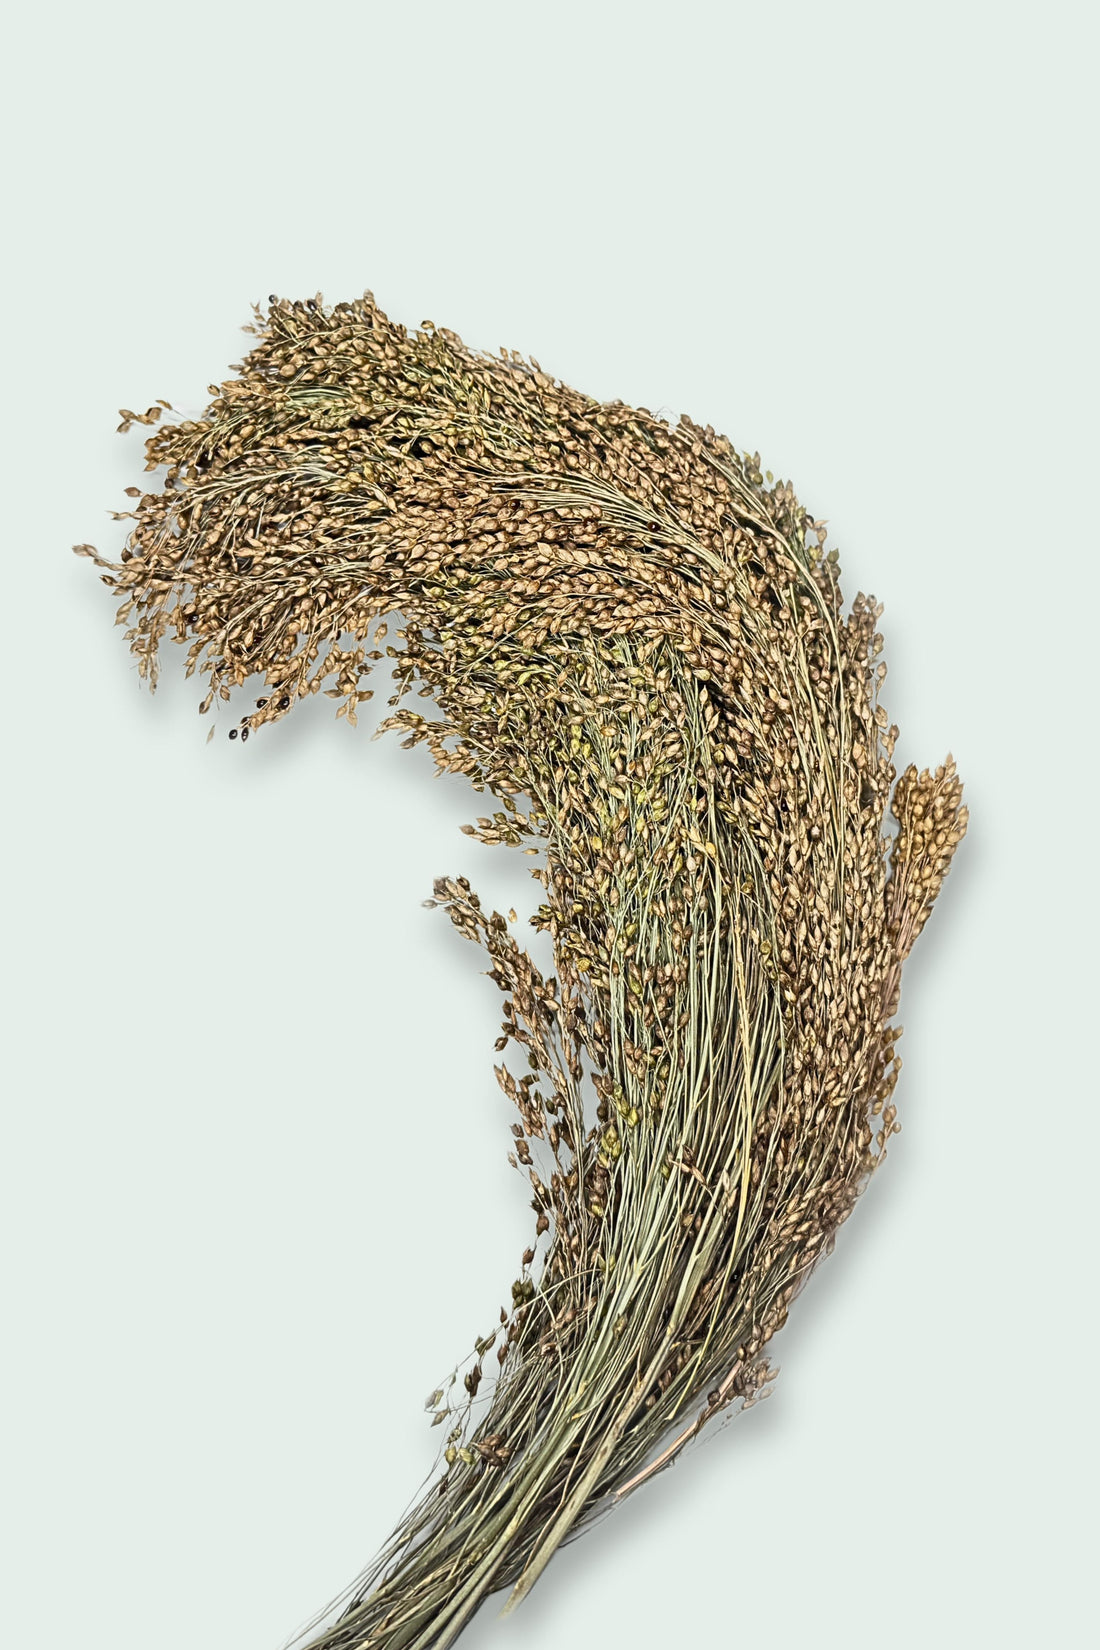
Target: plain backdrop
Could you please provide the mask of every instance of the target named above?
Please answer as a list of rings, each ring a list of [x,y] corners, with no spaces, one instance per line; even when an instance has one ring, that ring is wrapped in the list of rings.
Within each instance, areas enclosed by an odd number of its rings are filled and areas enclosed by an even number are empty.
[[[493,904],[534,905],[525,860],[461,836],[479,801],[318,699],[247,746],[213,740],[170,644],[155,698],[141,686],[106,592],[72,543],[121,549],[123,486],[142,478],[141,431],[116,437],[117,409],[163,397],[194,411],[249,346],[239,329],[267,293],[348,299],[368,288],[398,321],[446,325],[480,348],[517,347],[578,388],[711,423],[787,478],[839,548],[846,596],[868,589],[886,604],[887,704],[903,763],[958,759],[972,827],[905,976],[901,1136],[777,1343],[777,1388],[557,1558],[524,1607],[502,1623],[492,1599],[462,1640],[471,1650],[669,1644],[861,1647],[1086,1645],[1094,1633],[1097,1084],[1095,1079],[1096,27],[1086,4],[482,5],[226,4],[38,5],[8,17],[4,104],[4,949],[2,1643],[41,1650],[275,1650],[367,1563],[434,1463],[423,1399],[495,1319],[534,1218],[506,1155],[511,1116],[491,1074],[500,996],[442,914],[421,909],[436,874],[467,874]]]

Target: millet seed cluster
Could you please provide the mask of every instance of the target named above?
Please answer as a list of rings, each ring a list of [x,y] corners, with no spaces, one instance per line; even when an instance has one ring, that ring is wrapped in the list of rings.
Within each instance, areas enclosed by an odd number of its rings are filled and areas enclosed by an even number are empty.
[[[311,1643],[332,1650],[374,1645],[437,1650],[453,1640],[485,1594],[510,1585],[522,1597],[560,1541],[673,1458],[716,1411],[751,1400],[768,1378],[767,1346],[881,1158],[893,1129],[900,967],[930,910],[967,822],[954,765],[894,776],[895,730],[878,704],[881,609],[861,594],[844,614],[835,554],[792,490],[710,428],[583,396],[516,353],[482,354],[427,321],[415,332],[388,321],[369,293],[355,303],[277,302],[255,312],[253,348],[199,419],[160,424],[163,404],[122,421],[148,423],[147,470],[164,469],[155,491],[134,490],[129,541],[117,565],[81,545],[103,569],[142,672],[154,684],[162,638],[183,642],[207,712],[256,675],[264,691],[229,736],[244,739],[323,690],[353,724],[372,665],[389,654],[397,682],[386,725],[495,800],[468,834],[542,852],[537,926],[552,936],[555,975],[543,978],[500,914],[483,910],[466,877],[439,879],[434,894],[459,930],[484,947],[505,1000],[498,1079],[516,1106],[512,1158],[529,1180],[536,1230],[497,1326],[430,1406],[446,1432],[438,1479]],[[387,615],[402,625],[385,647]]]

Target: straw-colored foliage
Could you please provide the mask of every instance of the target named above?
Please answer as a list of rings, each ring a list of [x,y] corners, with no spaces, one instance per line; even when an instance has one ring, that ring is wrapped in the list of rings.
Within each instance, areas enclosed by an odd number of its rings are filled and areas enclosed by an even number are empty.
[[[710,428],[578,394],[514,352],[484,355],[428,322],[414,332],[388,321],[369,295],[351,304],[273,301],[255,316],[255,345],[200,419],[162,424],[150,408],[147,469],[167,471],[134,505],[129,542],[118,565],[81,546],[105,570],[142,673],[154,684],[164,635],[187,644],[187,670],[204,676],[203,712],[258,672],[266,687],[232,735],[245,739],[323,688],[352,723],[385,636],[385,615],[400,614],[390,726],[496,801],[468,832],[484,841],[536,847],[543,900],[534,922],[553,939],[554,977],[542,977],[500,914],[484,911],[465,877],[437,881],[434,896],[460,930],[485,948],[505,1002],[499,1081],[518,1109],[512,1152],[530,1187],[536,1229],[496,1332],[480,1340],[464,1375],[431,1400],[444,1440],[437,1478],[312,1642],[327,1649],[442,1650],[488,1593],[509,1586],[521,1598],[561,1541],[672,1459],[715,1413],[752,1400],[769,1378],[770,1339],[882,1157],[893,1129],[900,967],[927,916],[967,822],[954,765],[894,777],[895,730],[878,704],[881,608],[861,594],[844,613],[834,552],[792,491]]]

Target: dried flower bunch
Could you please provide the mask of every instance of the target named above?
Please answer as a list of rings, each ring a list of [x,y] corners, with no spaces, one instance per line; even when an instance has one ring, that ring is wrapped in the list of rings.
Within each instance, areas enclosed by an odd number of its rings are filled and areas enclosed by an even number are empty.
[[[843,613],[835,554],[792,490],[710,428],[579,394],[515,352],[479,353],[428,321],[415,332],[390,322],[368,294],[354,303],[272,301],[254,314],[254,346],[199,419],[159,424],[164,403],[122,421],[151,424],[146,469],[167,468],[158,490],[134,496],[130,537],[117,565],[83,545],[121,600],[118,617],[151,686],[163,636],[188,643],[187,670],[207,677],[202,712],[259,673],[266,687],[234,733],[244,739],[323,688],[352,724],[391,614],[400,614],[390,726],[498,804],[466,831],[484,842],[526,845],[545,896],[533,923],[553,938],[555,976],[542,977],[500,913],[484,911],[465,877],[439,879],[434,896],[462,933],[484,946],[505,1001],[499,1082],[517,1107],[512,1158],[529,1181],[536,1231],[499,1322],[429,1404],[447,1432],[436,1478],[371,1567],[309,1631],[318,1650],[442,1650],[491,1591],[525,1595],[559,1544],[672,1460],[716,1413],[754,1400],[770,1377],[768,1344],[879,1162],[894,1129],[900,968],[928,915],[967,823],[954,763],[894,778],[895,730],[878,704],[881,608],[863,594]],[[430,718],[407,704],[414,687],[439,710]]]

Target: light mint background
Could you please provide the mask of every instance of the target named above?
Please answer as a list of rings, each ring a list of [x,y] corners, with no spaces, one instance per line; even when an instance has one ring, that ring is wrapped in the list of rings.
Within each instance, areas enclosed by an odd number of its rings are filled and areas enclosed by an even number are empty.
[[[1085,4],[448,5],[27,6],[7,23],[4,385],[5,923],[1,1642],[33,1650],[274,1650],[370,1558],[434,1460],[422,1399],[495,1318],[534,1218],[506,1158],[510,1114],[491,1076],[500,997],[441,915],[420,909],[436,873],[468,873],[487,900],[533,904],[524,860],[462,838],[474,795],[430,776],[428,758],[337,724],[323,699],[243,748],[207,734],[175,648],[155,700],[140,687],[106,592],[71,543],[121,548],[122,487],[142,478],[140,434],[115,437],[116,409],[166,397],[195,410],[248,346],[238,328],[266,293],[348,299],[369,286],[395,319],[451,326],[473,345],[517,347],[581,389],[709,421],[793,483],[840,548],[846,594],[869,588],[886,603],[887,708],[902,730],[899,759],[933,765],[952,749],[966,782],[972,829],[905,977],[901,1132],[889,1160],[779,1340],[777,1390],[558,1558],[525,1607],[502,1624],[492,1601],[462,1641],[471,1650],[573,1646],[1076,1647],[1092,1639],[1095,1536],[1095,764],[1096,26]]]

